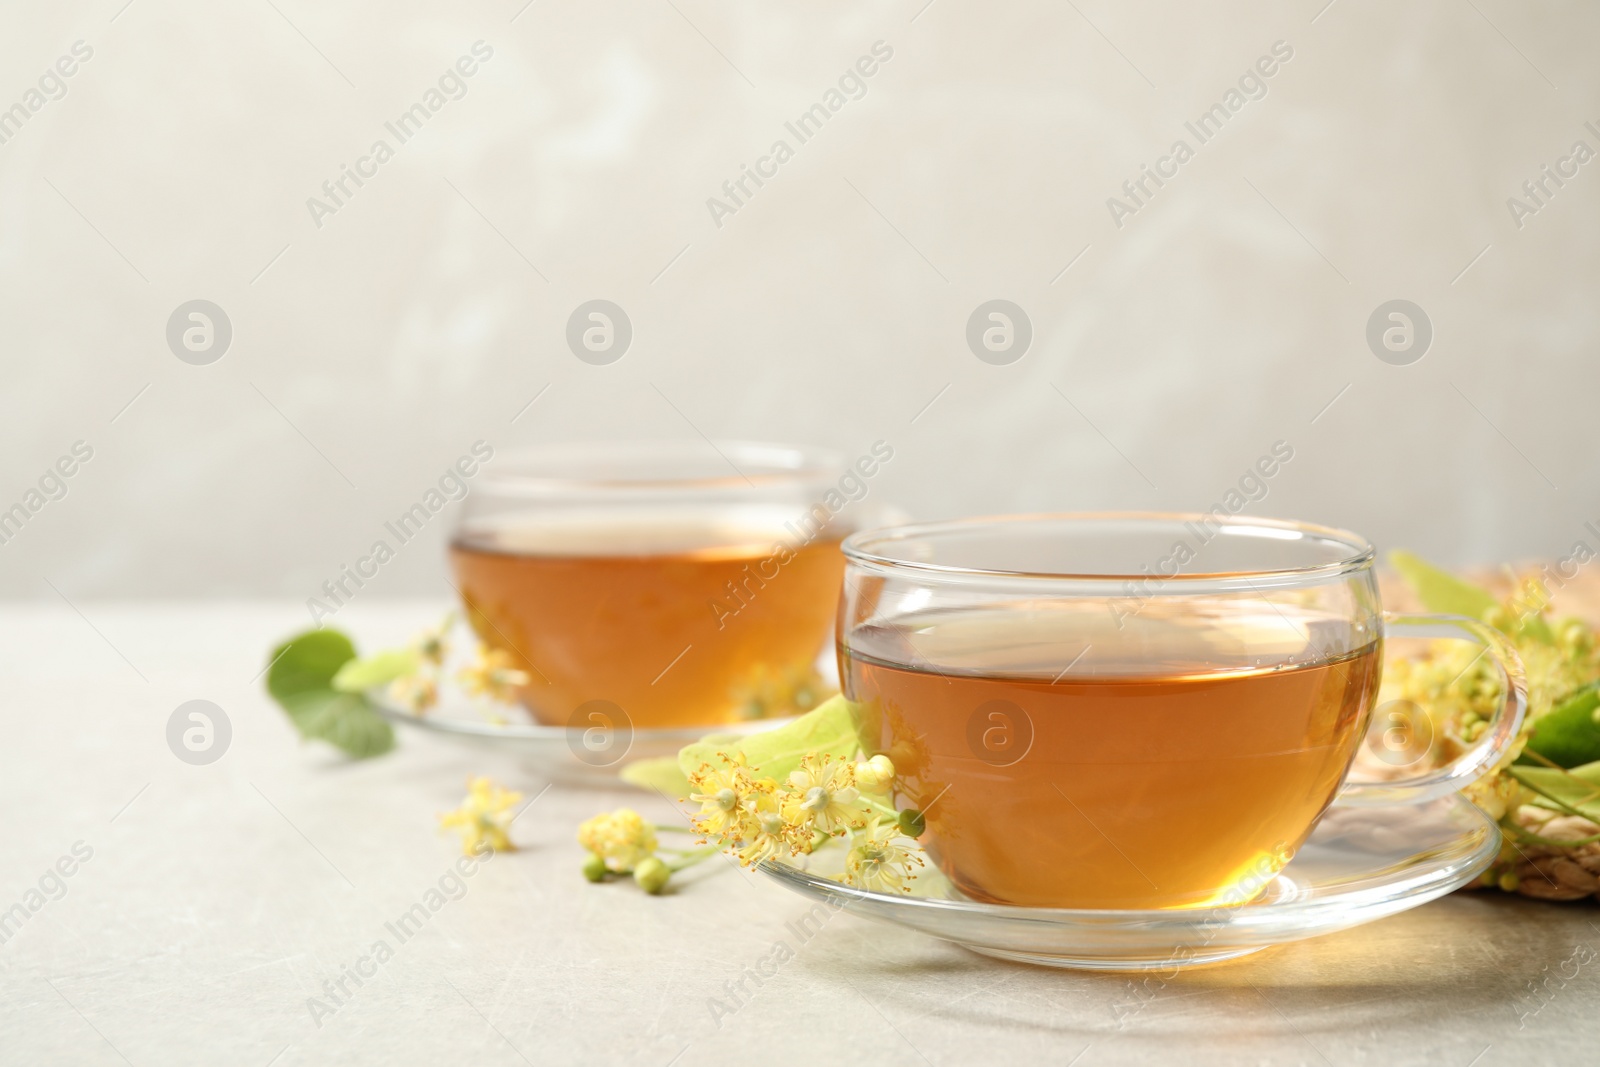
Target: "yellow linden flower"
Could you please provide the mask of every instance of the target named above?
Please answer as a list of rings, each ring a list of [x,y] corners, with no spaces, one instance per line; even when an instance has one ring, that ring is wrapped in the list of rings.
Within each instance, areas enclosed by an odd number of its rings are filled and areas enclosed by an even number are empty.
[[[582,846],[601,859],[609,870],[620,873],[631,870],[653,855],[658,845],[654,827],[635,811],[624,808],[594,817],[580,825],[577,837]]]
[[[792,826],[831,835],[865,824],[869,811],[860,805],[860,791],[855,784],[854,763],[807,755],[789,778],[789,790],[782,806],[783,819]]]
[[[778,671],[766,663],[756,665],[741,682],[731,687],[732,701],[740,710],[741,719],[773,718],[798,714],[811,710],[836,691],[824,681],[820,674],[810,665],[789,671]]]
[[[397,678],[389,684],[388,690],[390,697],[415,713],[422,713],[435,705],[438,700],[438,689],[436,676],[428,673],[414,673]]]
[[[1509,812],[1516,812],[1524,801],[1533,799],[1516,780],[1509,776],[1490,773],[1479,779],[1463,790],[1464,795],[1492,818],[1499,822]]]
[[[423,662],[436,668],[440,666],[448,655],[449,647],[448,635],[455,623],[455,612],[447,613],[435,628],[421,632],[413,639],[412,646]]]
[[[507,834],[512,817],[512,810],[522,798],[521,792],[504,789],[484,775],[468,779],[468,794],[458,809],[439,816],[440,828],[456,828],[462,837],[463,851],[466,855],[481,854],[484,842],[494,851],[515,850]]]
[[[909,893],[909,882],[915,878],[912,868],[922,866],[922,859],[905,848],[892,843],[899,833],[895,822],[880,819],[853,834],[853,846],[846,857],[844,879],[848,884],[873,891]]]
[[[511,703],[515,698],[516,690],[529,684],[531,680],[529,673],[516,668],[512,656],[506,650],[479,645],[473,663],[458,672],[457,679],[464,691],[473,696],[485,696],[502,703]]]
[[[695,791],[690,794],[690,800],[701,804],[701,810],[692,820],[696,830],[707,837],[733,840],[739,837],[749,815],[745,803],[756,792],[770,791],[767,787],[775,783],[758,783],[742,763],[723,755],[724,766],[716,769],[710,763],[702,763],[699,769],[688,777]]]
[[[776,799],[771,792],[760,792],[745,801],[745,809],[749,816],[747,822],[743,846],[735,852],[740,862],[747,867],[763,860],[773,859],[784,853],[793,854],[791,839],[792,828],[785,822]]]
[[[1418,659],[1402,659],[1385,666],[1383,700],[1401,697],[1414,701],[1429,711],[1434,738],[1430,764],[1443,765],[1482,737],[1503,699],[1499,668],[1483,649],[1461,641],[1433,642]],[[1549,600],[1535,581],[1524,579],[1510,599],[1486,611],[1483,620],[1512,638],[1523,662],[1529,692],[1524,735],[1487,774],[1499,773],[1517,757],[1535,722],[1568,694],[1600,674],[1593,631],[1579,619],[1548,619]],[[1514,808],[1489,795],[1493,787],[1485,786],[1479,791],[1489,810]]]

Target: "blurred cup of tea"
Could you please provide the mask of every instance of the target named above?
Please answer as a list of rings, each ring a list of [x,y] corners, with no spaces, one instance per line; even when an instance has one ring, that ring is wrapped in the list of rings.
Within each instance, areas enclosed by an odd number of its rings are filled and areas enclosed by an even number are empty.
[[[819,698],[815,661],[829,641],[845,565],[839,542],[881,510],[874,485],[895,451],[881,440],[852,460],[812,448],[741,442],[638,442],[546,446],[500,457],[475,481],[449,546],[452,569],[470,624],[486,645],[504,650],[530,679],[518,697],[540,723],[587,726],[582,709],[602,700],[635,729],[712,725],[806,709]]]

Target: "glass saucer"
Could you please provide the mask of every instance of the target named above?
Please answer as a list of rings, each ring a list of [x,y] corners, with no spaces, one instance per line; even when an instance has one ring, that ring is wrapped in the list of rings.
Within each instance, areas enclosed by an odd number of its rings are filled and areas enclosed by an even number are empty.
[[[985,955],[1046,966],[1112,971],[1173,970],[1235,958],[1272,946],[1345,929],[1418,906],[1470,883],[1496,858],[1501,844],[1500,830],[1486,814],[1458,795],[1421,805],[1331,807],[1299,853],[1255,899],[1243,906],[1163,910],[1094,910],[1037,908],[986,903],[965,898],[931,863],[919,873],[910,896],[850,888],[831,878],[842,862],[843,848],[825,849],[794,864],[766,861],[758,867],[785,886],[829,907],[950,941]]]
[[[420,715],[392,700],[383,689],[375,689],[365,694],[374,708],[388,721],[471,745],[486,746],[519,754],[533,773],[562,785],[616,786],[619,769],[635,760],[676,755],[681,748],[711,736],[743,736],[785,724],[790,718],[768,718],[724,724],[647,729],[621,724],[609,729],[581,729],[522,722],[499,723],[486,720],[482,708],[446,695],[438,706]],[[525,715],[520,709],[511,709],[511,715]]]

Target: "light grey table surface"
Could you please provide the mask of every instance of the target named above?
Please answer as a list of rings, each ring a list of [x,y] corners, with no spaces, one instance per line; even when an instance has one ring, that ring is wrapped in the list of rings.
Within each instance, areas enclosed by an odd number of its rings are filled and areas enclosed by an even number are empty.
[[[532,795],[545,786],[514,758],[407,732],[394,755],[356,765],[299,740],[255,680],[271,642],[304,625],[304,608],[293,604],[169,605],[90,604],[0,607],[4,745],[0,766],[0,910],[22,901],[61,857],[93,850],[0,947],[0,1064],[606,1064],[966,1063],[1145,1064],[1575,1064],[1596,1062],[1600,962],[1561,966],[1600,947],[1600,909],[1463,893],[1374,924],[1180,976],[1140,995],[1129,978],[1013,966],[843,912],[805,944],[787,926],[810,906],[778,885],[713,860],[655,899],[624,883],[594,887],[581,880],[574,830],[581,818],[625,803],[669,819],[664,803],[623,791],[549,789],[515,824],[520,850],[484,864],[418,934],[401,944],[385,926],[425,896],[459,855],[454,840],[437,833],[434,815],[457,804],[469,773],[487,773]],[[224,707],[234,732],[227,753],[211,766],[186,766],[167,749],[165,726],[176,705],[200,697]],[[354,603],[334,621],[372,649],[435,619],[435,603]],[[382,939],[395,953],[330,1016],[314,1019],[307,1002]],[[795,954],[730,1015],[711,1007],[782,940]]]

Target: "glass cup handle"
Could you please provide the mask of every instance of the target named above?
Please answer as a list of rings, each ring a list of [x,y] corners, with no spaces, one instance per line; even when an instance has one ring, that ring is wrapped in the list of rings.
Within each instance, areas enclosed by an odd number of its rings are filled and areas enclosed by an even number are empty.
[[[1414,777],[1380,782],[1346,782],[1338,796],[1341,803],[1353,805],[1376,805],[1423,802],[1453,793],[1471,784],[1502,759],[1519,734],[1526,710],[1527,688],[1524,668],[1516,649],[1506,637],[1494,628],[1463,615],[1383,614],[1384,637],[1452,637],[1477,643],[1491,656],[1501,672],[1505,697],[1479,740],[1449,764]]]

